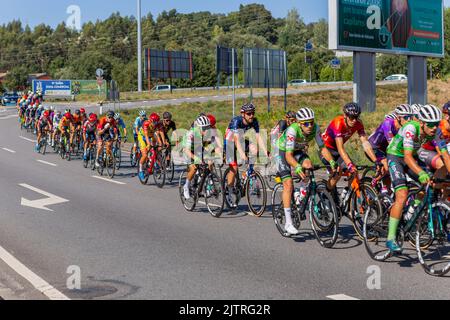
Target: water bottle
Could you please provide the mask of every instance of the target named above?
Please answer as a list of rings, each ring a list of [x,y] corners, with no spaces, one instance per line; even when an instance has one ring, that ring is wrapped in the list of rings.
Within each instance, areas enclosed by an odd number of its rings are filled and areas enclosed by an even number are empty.
[[[388,195],[389,191],[387,187],[385,186],[383,186],[381,190],[381,194],[384,195]]]
[[[347,196],[349,191],[348,188],[344,188],[341,194],[341,203],[343,203],[347,200]]]
[[[300,189],[296,188],[294,193],[294,197],[296,205],[298,206],[300,205],[302,200],[301,198],[301,194]]]
[[[413,216],[418,205],[416,202],[417,200],[413,202],[409,207],[407,212],[405,216],[405,220],[407,221],[411,220],[411,219]]]

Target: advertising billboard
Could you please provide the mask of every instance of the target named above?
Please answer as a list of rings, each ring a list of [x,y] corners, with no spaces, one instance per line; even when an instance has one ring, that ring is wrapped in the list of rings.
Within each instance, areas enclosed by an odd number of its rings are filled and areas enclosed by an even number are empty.
[[[444,39],[443,0],[329,0],[329,43],[330,49],[335,50],[373,52],[433,57],[444,57]]]
[[[188,79],[193,80],[193,58],[191,52],[177,51],[168,51],[149,49],[145,49],[145,73],[147,78],[156,79]]]
[[[286,73],[287,75],[286,55],[285,51],[279,50],[256,48],[244,48],[244,79],[246,87],[261,88],[285,88],[287,84],[287,80]]]
[[[32,85],[34,92],[40,91],[46,96],[72,96],[71,80],[33,80]]]
[[[107,91],[107,82],[105,81],[104,80],[100,86],[97,80],[73,80],[72,83],[72,91],[74,95],[84,94],[91,95],[98,95],[102,94],[106,95]]]

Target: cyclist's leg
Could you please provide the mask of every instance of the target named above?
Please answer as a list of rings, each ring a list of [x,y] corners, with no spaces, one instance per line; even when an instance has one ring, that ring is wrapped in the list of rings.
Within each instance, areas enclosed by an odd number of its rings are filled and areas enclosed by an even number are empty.
[[[147,144],[141,136],[139,136],[138,139],[138,144],[141,151],[141,158],[139,164],[139,172],[142,173],[143,171],[143,167],[146,161],[147,161],[148,153]]]
[[[291,210],[292,197],[294,186],[292,177],[291,173],[291,169],[290,165],[286,162],[286,156],[285,152],[281,151],[277,157],[277,169],[278,175],[281,179],[283,184],[283,189],[282,196],[283,206],[285,217],[285,229],[287,233],[294,234],[298,234],[298,230],[294,229],[292,218],[292,208]]]
[[[341,172],[344,167],[345,169],[345,165],[343,160],[337,151],[332,149],[328,149],[332,156],[334,161],[339,165],[339,170],[338,174],[333,177],[330,177],[330,178],[327,184],[327,188],[330,192],[331,191],[335,189],[342,176]],[[330,164],[320,152],[319,154],[320,158],[324,165],[328,167],[329,172],[331,172],[331,166]]]

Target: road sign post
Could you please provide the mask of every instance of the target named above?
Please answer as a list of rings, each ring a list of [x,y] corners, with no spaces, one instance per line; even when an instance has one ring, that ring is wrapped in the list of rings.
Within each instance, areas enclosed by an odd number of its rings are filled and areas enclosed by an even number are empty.
[[[354,52],[353,61],[354,59],[354,102],[358,102],[365,112],[374,112],[376,109],[376,56],[374,53],[360,52]]]
[[[426,104],[428,99],[427,98],[427,59],[423,57],[410,56],[408,59],[408,100],[410,104]]]

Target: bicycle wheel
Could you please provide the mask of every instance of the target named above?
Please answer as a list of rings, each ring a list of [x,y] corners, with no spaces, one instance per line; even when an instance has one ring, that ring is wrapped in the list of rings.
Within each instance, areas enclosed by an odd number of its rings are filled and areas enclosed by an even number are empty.
[[[122,158],[121,148],[116,148],[114,156],[115,156],[115,168],[116,170],[120,170],[121,166],[121,162]]]
[[[379,198],[376,190],[372,187],[370,183],[365,182],[361,182],[359,195],[355,192],[353,192],[351,200],[350,217],[355,231],[360,239],[363,240],[364,238],[363,225],[364,227],[364,215],[365,215],[373,211],[376,214],[380,215],[383,211],[382,205]]]
[[[115,175],[116,167],[116,158],[112,155],[107,153],[105,159],[105,164],[107,176],[111,179],[113,179]]]
[[[222,215],[225,204],[225,199],[224,195],[223,186],[220,178],[215,172],[210,172],[205,182],[204,187],[204,192],[206,205],[210,213],[213,217],[218,218]]]
[[[180,175],[179,186],[179,192],[181,201],[184,207],[188,212],[192,212],[195,208],[197,203],[197,194],[196,189],[197,187],[196,178],[191,182],[189,190],[190,190],[190,198],[188,199],[187,200],[184,196],[184,187],[186,182],[187,172],[185,171]]]
[[[230,189],[227,187],[228,183],[228,177],[231,173],[231,169],[227,168],[223,176],[222,182],[225,195],[225,203],[228,209],[233,210],[237,207],[241,199],[241,194],[240,190],[241,190],[239,177],[238,179],[237,175],[234,180],[235,181],[230,195]]]
[[[325,248],[332,248],[336,242],[338,237],[338,226],[339,226],[337,209],[333,199],[333,197],[329,191],[327,191],[326,186],[319,186],[316,187],[315,193],[310,195],[309,201],[310,225],[320,245]]]
[[[283,184],[277,184],[274,188],[272,195],[271,203],[272,207],[272,216],[276,227],[280,234],[284,237],[288,237],[284,228],[285,224],[286,224],[283,203],[282,199],[283,189]]]
[[[430,219],[430,214],[428,206],[425,208],[423,213],[417,222],[416,241],[416,248],[419,260],[426,273],[433,276],[445,276],[450,270],[450,208],[445,203],[439,202],[433,205],[432,214],[432,219]],[[432,242],[425,248],[421,248],[421,242],[428,238],[432,237]],[[431,228],[431,220],[433,224],[433,228]]]
[[[254,170],[254,174],[248,178],[245,186],[245,190],[249,208],[253,215],[257,217],[261,217],[264,213],[266,209],[267,201],[267,192],[265,183],[264,179],[260,173]]]
[[[175,167],[174,163],[172,159],[172,157],[169,157],[171,158],[167,161],[166,172],[166,173],[169,183],[172,183],[174,179],[175,175]]]
[[[39,153],[42,153],[40,154],[45,155],[46,153],[47,144],[47,140],[43,138],[42,137],[39,147]]]
[[[142,179],[140,175],[139,176],[140,171],[139,169],[140,165],[137,165],[137,169],[139,181],[140,181],[142,185],[147,185],[149,178],[150,174],[149,173],[149,166],[148,159],[143,165],[144,178]]]
[[[389,228],[390,213],[390,209],[384,211],[381,215],[376,212],[371,210],[364,217],[363,233],[364,237],[364,242],[366,250],[371,258],[376,261],[385,261],[392,256],[386,246]]]
[[[155,162],[155,163],[153,167],[153,175],[154,181],[158,188],[163,188],[165,184],[166,178],[166,163],[164,154],[160,152],[159,151],[156,157]]]
[[[138,162],[137,161],[137,152],[134,152],[134,146],[132,146],[130,152],[130,161],[131,167],[135,167],[136,166]]]

